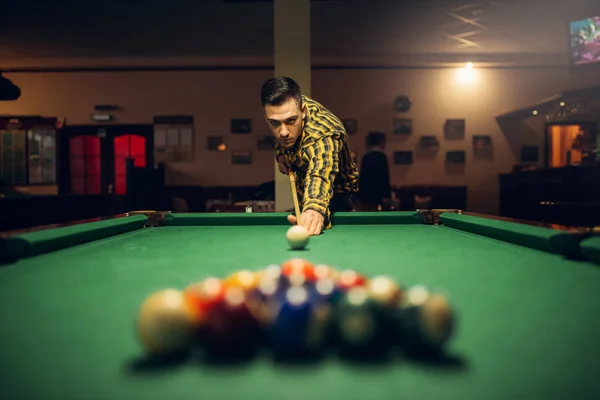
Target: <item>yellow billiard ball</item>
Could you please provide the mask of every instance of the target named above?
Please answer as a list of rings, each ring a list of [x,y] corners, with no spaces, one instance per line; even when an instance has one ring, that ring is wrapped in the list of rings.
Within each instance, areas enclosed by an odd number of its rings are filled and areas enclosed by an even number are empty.
[[[226,286],[234,286],[239,287],[246,291],[253,290],[258,286],[260,279],[260,273],[255,272],[250,270],[242,270],[233,273],[227,277],[224,281]]]
[[[165,289],[152,294],[144,300],[138,312],[137,325],[138,338],[149,353],[155,355],[166,355],[179,353],[187,349],[193,339],[195,317],[192,304],[184,293],[176,289]]]

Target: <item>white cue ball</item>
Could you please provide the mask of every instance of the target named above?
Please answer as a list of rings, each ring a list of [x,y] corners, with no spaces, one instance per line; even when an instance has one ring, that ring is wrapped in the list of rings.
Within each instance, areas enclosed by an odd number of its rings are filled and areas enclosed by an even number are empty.
[[[294,225],[288,229],[287,234],[287,239],[289,244],[292,248],[296,250],[305,248],[309,241],[309,233],[307,229],[303,226],[298,225]]]
[[[176,353],[186,349],[191,342],[193,333],[194,321],[193,309],[183,292],[175,289],[166,289],[154,293],[145,299],[138,312],[137,329],[138,337],[148,352],[155,355],[164,355]]]

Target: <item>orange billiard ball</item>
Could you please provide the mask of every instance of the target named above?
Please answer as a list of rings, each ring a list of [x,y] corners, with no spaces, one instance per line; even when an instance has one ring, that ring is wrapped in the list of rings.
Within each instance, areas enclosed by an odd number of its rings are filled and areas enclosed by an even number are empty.
[[[192,304],[194,310],[196,322],[201,323],[210,309],[220,302],[224,297],[226,285],[224,283],[221,279],[214,277],[209,277],[199,282],[189,285],[184,292]]]

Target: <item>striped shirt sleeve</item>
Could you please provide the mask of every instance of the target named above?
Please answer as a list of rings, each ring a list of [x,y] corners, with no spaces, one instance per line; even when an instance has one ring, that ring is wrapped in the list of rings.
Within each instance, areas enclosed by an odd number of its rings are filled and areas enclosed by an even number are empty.
[[[314,210],[327,217],[329,216],[329,204],[333,195],[334,189],[334,181],[336,176],[339,171],[339,156],[340,144],[338,139],[328,136],[315,141],[311,145],[306,148],[306,155],[309,160],[309,164],[306,173],[304,185],[303,207],[302,212],[309,210]]]
[[[277,140],[274,140],[275,144],[275,160],[277,160],[278,159],[280,155],[284,154],[284,150],[283,149]]]

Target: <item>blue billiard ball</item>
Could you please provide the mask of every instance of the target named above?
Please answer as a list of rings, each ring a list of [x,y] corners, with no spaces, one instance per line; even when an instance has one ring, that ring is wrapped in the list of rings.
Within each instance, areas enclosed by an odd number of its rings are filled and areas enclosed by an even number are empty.
[[[268,343],[277,356],[300,356],[312,354],[319,351],[324,343],[330,314],[328,305],[311,302],[309,291],[305,286],[292,286],[286,290],[285,295],[278,300],[273,306],[273,318],[267,329]]]

